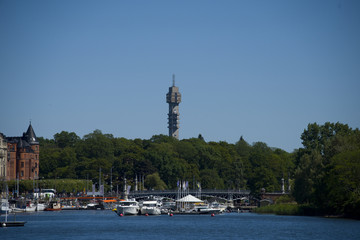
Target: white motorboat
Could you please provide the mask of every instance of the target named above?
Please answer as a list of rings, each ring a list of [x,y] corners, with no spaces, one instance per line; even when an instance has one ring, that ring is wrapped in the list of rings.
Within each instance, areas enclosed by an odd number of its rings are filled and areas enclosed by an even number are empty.
[[[220,209],[217,209],[209,207],[204,207],[206,208],[198,208],[198,212],[201,214],[216,214],[220,213]]]
[[[119,203],[116,208],[116,211],[119,216],[122,214],[125,215],[137,215],[139,212],[140,206],[139,208],[139,203],[135,200],[126,200],[119,202]]]
[[[144,201],[141,208],[141,214],[144,215],[160,215],[161,213],[161,204],[157,201]]]
[[[35,212],[36,210],[36,206],[26,206],[25,211],[26,212]]]
[[[227,207],[226,205],[219,203],[216,201],[214,203],[213,201],[210,205],[211,208],[215,209],[219,209],[219,210],[221,213],[226,211]]]
[[[25,212],[35,212],[36,210],[36,205],[30,201],[27,201],[26,205]]]
[[[36,207],[36,211],[44,211],[46,207],[46,205],[42,203],[37,203]]]
[[[193,211],[198,213],[201,214],[215,214],[220,213],[220,209],[216,208],[214,208],[210,206],[207,204],[198,204],[200,205],[196,205],[194,209],[193,210]]]

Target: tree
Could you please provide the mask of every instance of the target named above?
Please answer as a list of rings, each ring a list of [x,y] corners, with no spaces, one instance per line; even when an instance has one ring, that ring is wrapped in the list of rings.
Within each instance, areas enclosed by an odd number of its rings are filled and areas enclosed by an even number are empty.
[[[332,165],[333,167],[328,176],[329,190],[329,199],[332,200],[328,202],[329,206],[336,214],[343,213],[350,216],[360,216],[360,149],[355,151],[347,151],[336,155],[332,160]]]
[[[85,135],[83,139],[80,143],[76,145],[77,147],[76,151],[79,156],[84,156],[90,158],[105,158],[111,160],[113,159],[114,153],[114,147],[112,142],[113,136],[110,134],[104,134],[99,130],[95,130],[93,133]]]
[[[222,179],[221,179],[215,169],[205,169],[200,171],[201,183],[201,187],[205,189],[224,189],[224,183]]]
[[[305,147],[296,152],[296,162],[297,166],[295,173],[294,189],[293,194],[296,200],[300,203],[310,203],[325,212],[332,213],[344,213],[350,208],[352,212],[356,212],[354,206],[359,207],[359,197],[358,190],[354,185],[359,184],[360,157],[357,152],[360,148],[360,135],[358,129],[353,130],[345,124],[337,123],[326,123],[321,126],[314,123],[308,125],[308,129],[304,130],[301,138]]]
[[[69,147],[75,147],[76,144],[80,141],[80,137],[75,134],[74,132],[69,132],[63,131],[60,133],[56,133],[54,136],[54,140],[58,147],[62,148]]]
[[[147,189],[160,190],[165,190],[167,187],[164,181],[160,179],[159,172],[158,174],[157,172],[150,175],[146,176],[145,181],[145,186]]]

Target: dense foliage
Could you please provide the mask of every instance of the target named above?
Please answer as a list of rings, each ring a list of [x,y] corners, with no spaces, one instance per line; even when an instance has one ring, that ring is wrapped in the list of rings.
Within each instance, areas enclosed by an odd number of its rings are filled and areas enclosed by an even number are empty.
[[[301,136],[302,141],[304,148],[299,149],[296,153],[295,163],[296,165],[293,195],[298,203],[313,205],[320,213],[327,214],[339,214],[354,217],[360,217],[360,131],[357,129],[353,130],[346,125],[338,123],[326,123],[320,126],[315,123],[307,125],[308,127]]]
[[[45,179],[70,178],[89,179],[96,183],[98,182],[100,167],[102,175],[101,181],[109,186],[112,179],[114,189],[116,185],[123,186],[124,179],[134,187],[136,177],[139,181],[143,178],[146,189],[176,189],[178,180],[185,180],[189,182],[189,188],[195,188],[200,184],[202,188],[233,189],[249,189],[256,193],[260,192],[263,187],[268,191],[281,191],[281,178],[287,179],[294,169],[293,161],[290,154],[282,150],[269,148],[265,143],[259,142],[250,145],[242,138],[235,144],[229,144],[225,142],[205,142],[201,135],[197,138],[178,140],[174,138],[162,135],[155,135],[150,140],[116,138],[109,134],[103,134],[99,129],[81,138],[74,133],[64,131],[54,135],[54,139],[46,139],[40,138],[41,151],[40,172],[40,177]]]
[[[351,129],[346,124],[336,123],[327,123],[320,125],[313,123],[308,126],[301,135],[303,146],[292,153],[288,153],[278,148],[271,148],[262,142],[257,142],[250,145],[242,137],[234,144],[223,142],[206,142],[200,134],[198,138],[179,140],[163,135],[155,135],[149,140],[117,138],[110,134],[103,134],[99,129],[81,138],[74,133],[64,131],[54,135],[54,139],[46,139],[40,138],[41,151],[40,172],[41,177],[46,179],[69,178],[88,179],[98,183],[100,167],[102,174],[101,181],[106,183],[109,190],[111,179],[114,186],[123,186],[125,178],[134,188],[135,178],[143,181],[146,189],[176,189],[178,179],[189,181],[189,188],[196,188],[200,182],[202,188],[233,189],[250,189],[254,195],[258,195],[264,187],[268,192],[281,190],[282,177],[285,179],[286,189],[288,189],[288,178],[292,184],[292,194],[298,203],[324,214],[345,214],[351,216],[360,216],[360,131]]]
[[[22,180],[18,182],[18,186],[16,180],[12,180],[7,182],[9,191],[11,193],[16,193],[16,190],[18,187],[20,195],[24,196],[28,193],[32,193],[34,189],[56,189],[57,193],[75,193],[84,192],[88,186],[91,186],[91,181],[82,180],[76,179],[40,179],[35,181],[31,180]]]

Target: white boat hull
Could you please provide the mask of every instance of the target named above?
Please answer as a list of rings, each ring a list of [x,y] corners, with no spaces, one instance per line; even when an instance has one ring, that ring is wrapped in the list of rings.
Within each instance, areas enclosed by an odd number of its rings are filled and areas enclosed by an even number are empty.
[[[160,208],[156,207],[142,207],[141,210],[141,214],[144,215],[148,214],[149,215],[160,215],[161,213],[161,212]]]
[[[37,208],[36,211],[45,211],[43,210],[47,207],[46,206],[45,204],[39,204],[41,203],[37,204]]]
[[[137,215],[139,212],[139,207],[137,206],[118,206],[117,209],[117,214],[120,215],[120,214],[127,215]]]
[[[208,208],[201,208],[203,209],[199,209],[199,213],[202,214],[214,214],[212,213],[216,214],[220,213],[220,209]]]
[[[36,210],[36,206],[28,206],[25,208],[25,212],[35,212]]]
[[[14,208],[13,207],[12,212],[16,213],[20,213],[25,212],[25,208]]]

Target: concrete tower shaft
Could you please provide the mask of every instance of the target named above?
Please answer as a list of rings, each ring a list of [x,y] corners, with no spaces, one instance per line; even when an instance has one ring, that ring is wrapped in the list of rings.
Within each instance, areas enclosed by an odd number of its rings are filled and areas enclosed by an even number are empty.
[[[166,100],[169,105],[168,121],[169,135],[178,139],[179,137],[179,104],[181,101],[181,95],[179,91],[179,88],[175,86],[175,77],[173,74],[173,83],[172,87],[169,88],[169,91],[166,96]]]

